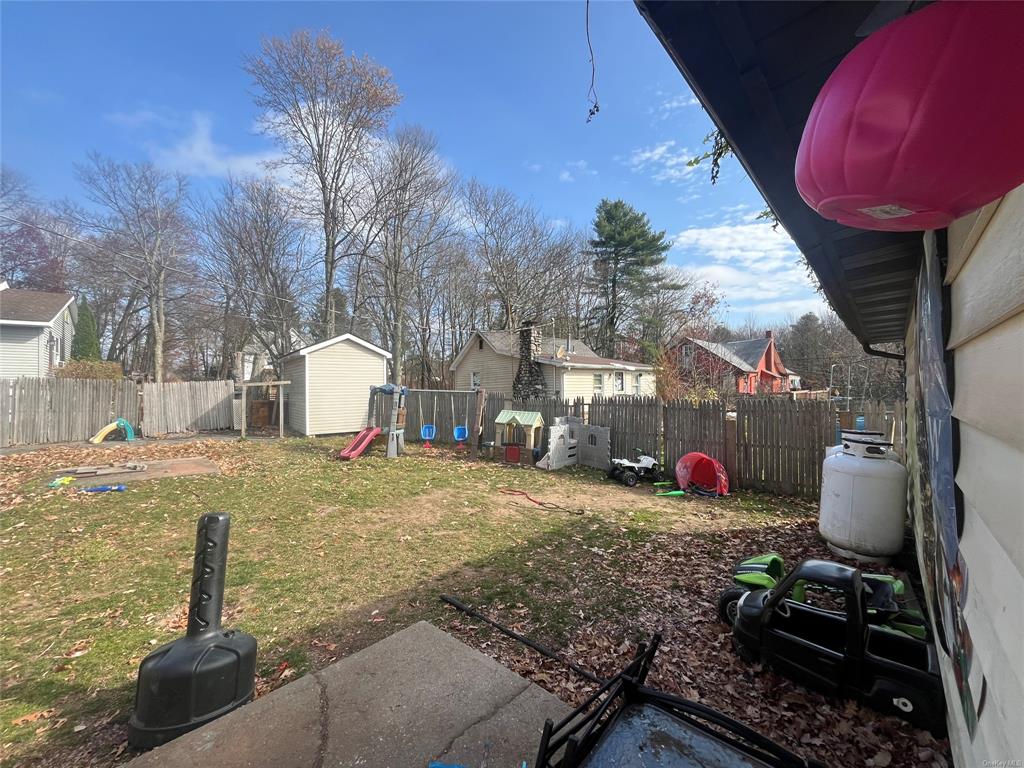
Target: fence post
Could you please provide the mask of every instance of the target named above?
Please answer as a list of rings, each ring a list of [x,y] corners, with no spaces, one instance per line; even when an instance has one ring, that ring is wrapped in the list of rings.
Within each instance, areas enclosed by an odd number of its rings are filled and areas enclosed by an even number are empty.
[[[473,416],[472,426],[470,434],[470,456],[471,460],[476,461],[479,456],[479,450],[482,432],[482,424],[487,395],[485,389],[481,388],[477,390],[476,403]]]
[[[730,418],[724,409],[722,413],[723,425],[723,463],[732,488],[739,488],[737,469],[737,417]]]

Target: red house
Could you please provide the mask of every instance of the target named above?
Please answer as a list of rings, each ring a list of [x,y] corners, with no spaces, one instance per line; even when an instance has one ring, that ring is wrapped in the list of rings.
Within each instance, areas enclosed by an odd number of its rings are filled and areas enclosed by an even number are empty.
[[[790,376],[777,351],[772,331],[768,330],[764,337],[721,343],[686,337],[678,346],[680,363],[684,373],[695,373],[710,383],[730,388],[734,386],[737,393],[747,395],[785,393],[790,391]]]

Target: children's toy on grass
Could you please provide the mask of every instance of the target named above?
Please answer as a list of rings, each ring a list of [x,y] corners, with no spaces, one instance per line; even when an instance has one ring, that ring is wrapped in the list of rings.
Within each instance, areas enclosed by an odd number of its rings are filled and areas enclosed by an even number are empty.
[[[886,714],[898,716],[941,737],[945,730],[945,698],[934,644],[897,630],[880,620],[894,609],[886,605],[871,610],[868,581],[856,568],[833,562],[807,559],[798,566],[773,588],[759,589],[744,594],[736,606],[732,632],[733,647],[744,661],[768,663],[786,677],[829,694],[853,697]],[[828,608],[807,603],[806,595],[814,587],[832,594],[831,604]],[[797,599],[802,588],[804,600]]]
[[[700,452],[691,452],[681,457],[676,464],[675,472],[677,484],[679,489],[702,495],[715,497],[729,494],[729,483],[727,474],[722,464],[718,461]]]
[[[230,521],[227,513],[210,513],[202,516],[198,523],[186,636],[160,647],[143,659],[139,670],[134,709],[129,722],[128,741],[133,747],[146,749],[160,745],[234,710],[252,699],[255,689],[256,639],[246,633],[222,629],[221,622]]]
[[[634,487],[642,479],[657,482],[661,480],[662,476],[661,466],[655,458],[647,454],[643,449],[634,448],[634,460],[620,458],[612,459],[611,466],[608,471],[608,478],[617,480],[628,487]]]
[[[120,434],[125,441],[132,441],[136,438],[131,424],[125,418],[118,418],[117,420],[108,424],[97,432],[88,442],[95,444],[100,444],[109,436],[116,432]]]

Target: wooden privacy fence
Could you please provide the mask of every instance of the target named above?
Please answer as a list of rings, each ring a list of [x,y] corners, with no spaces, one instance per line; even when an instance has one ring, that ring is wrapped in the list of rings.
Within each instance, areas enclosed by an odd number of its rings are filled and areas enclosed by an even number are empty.
[[[124,418],[134,425],[138,424],[139,409],[137,384],[130,381],[71,379],[25,377],[0,379],[0,445],[85,441],[107,424],[117,418]]]
[[[726,454],[725,421],[726,411],[719,401],[704,401],[695,403],[690,401],[673,401],[665,404],[663,421],[664,451],[664,466],[668,472],[672,473],[679,458],[688,453],[698,451],[718,459],[729,468]]]
[[[233,405],[235,382],[228,380],[212,381],[145,383],[142,390],[142,431],[147,436],[156,436],[184,432],[233,429]]]
[[[787,495],[816,496],[820,493],[821,474],[825,448],[834,443],[835,415],[832,404],[826,401],[801,400],[795,401],[779,398],[740,398],[736,407],[736,449],[734,486],[766,491]]]
[[[593,425],[609,427],[611,431],[611,454],[613,458],[634,458],[634,448],[658,457],[661,453],[663,420],[663,404],[655,397],[610,398],[595,396],[589,404],[588,422]]]
[[[405,430],[406,440],[415,442],[420,440],[422,424],[431,424],[435,425],[435,443],[454,444],[454,428],[456,424],[469,427],[473,421],[477,400],[477,392],[470,390],[423,390],[409,389],[406,398],[406,421]],[[378,427],[386,428],[389,422],[392,404],[392,396],[386,395],[375,398],[375,422]],[[493,436],[493,418],[490,432]],[[503,400],[503,395],[497,395]]]
[[[118,418],[125,418],[140,436],[151,437],[178,433],[232,428],[232,404],[235,384],[231,381],[175,382],[140,386],[129,380],[105,380],[24,377],[15,379],[0,379],[0,446],[27,444],[82,441],[90,438],[104,426]]]

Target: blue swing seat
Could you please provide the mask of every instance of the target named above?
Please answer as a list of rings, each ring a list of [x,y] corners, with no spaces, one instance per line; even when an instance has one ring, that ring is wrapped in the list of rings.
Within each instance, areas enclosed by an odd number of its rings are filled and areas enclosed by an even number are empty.
[[[435,426],[432,424],[425,424],[421,426],[421,439],[428,442],[435,438],[436,430]]]
[[[463,442],[467,439],[468,435],[468,427],[464,425],[459,425],[454,427],[454,439],[459,443]]]

